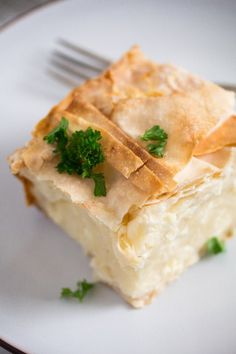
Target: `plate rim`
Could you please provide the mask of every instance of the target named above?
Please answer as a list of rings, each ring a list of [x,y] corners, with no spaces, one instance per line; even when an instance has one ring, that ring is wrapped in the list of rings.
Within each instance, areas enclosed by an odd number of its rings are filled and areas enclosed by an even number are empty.
[[[10,352],[10,353],[17,354],[29,354],[16,347],[15,346],[15,345],[9,343],[9,341],[5,341],[4,339],[0,338],[0,348],[2,348]]]
[[[49,7],[49,6],[53,5],[58,2],[62,2],[64,0],[50,0],[46,3],[38,4],[34,6],[28,10],[26,10],[19,14],[17,14],[12,18],[5,22],[4,24],[0,25],[0,33],[4,31],[10,27],[16,24],[20,21],[25,19],[28,16],[33,15],[31,14],[45,7]]]

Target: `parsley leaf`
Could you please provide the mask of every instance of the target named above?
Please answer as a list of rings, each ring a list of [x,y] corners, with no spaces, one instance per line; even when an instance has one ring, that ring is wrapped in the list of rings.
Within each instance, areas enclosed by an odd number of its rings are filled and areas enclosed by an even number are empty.
[[[153,127],[145,131],[144,135],[140,138],[145,141],[154,140],[164,140],[168,138],[168,136],[166,132],[158,125],[154,125]]]
[[[100,132],[89,127],[86,131],[81,130],[73,132],[69,137],[67,132],[68,126],[68,120],[62,116],[61,123],[46,136],[44,138],[48,144],[55,144],[56,146],[54,152],[58,154],[60,158],[60,160],[56,167],[59,173],[66,173],[71,174],[75,173],[79,175],[83,178],[92,178],[95,184],[94,193],[95,196],[106,196],[106,191],[105,180],[103,174],[93,174],[93,168],[104,161],[104,155],[99,141],[102,137]]]
[[[150,153],[159,157],[163,157],[164,155],[164,150],[166,143],[167,142],[160,142],[162,143],[154,144],[156,143],[151,143],[147,145],[148,150]]]
[[[96,196],[106,196],[106,189],[104,175],[101,173],[97,173],[99,174],[93,174],[92,177],[95,183],[94,194]]]
[[[145,132],[141,138],[144,141],[154,141],[153,143],[149,143],[147,146],[148,151],[152,154],[158,157],[163,157],[164,155],[164,150],[167,143],[168,135],[159,125],[154,125],[153,127],[145,131]]]
[[[45,135],[44,140],[46,140],[48,144],[52,144],[56,143],[58,144],[57,149],[58,147],[58,151],[62,149],[67,144],[68,140],[67,131],[68,126],[68,122],[63,116],[60,123],[56,128],[54,128],[46,137]]]
[[[224,241],[221,240],[216,237],[212,237],[212,238],[208,240],[207,245],[207,251],[209,255],[215,255],[225,251],[225,245]]]
[[[66,298],[75,298],[82,302],[84,298],[87,294],[94,286],[94,285],[95,284],[87,282],[85,279],[83,281],[79,281],[77,284],[77,289],[74,291],[69,288],[62,288],[61,293],[61,297]]]

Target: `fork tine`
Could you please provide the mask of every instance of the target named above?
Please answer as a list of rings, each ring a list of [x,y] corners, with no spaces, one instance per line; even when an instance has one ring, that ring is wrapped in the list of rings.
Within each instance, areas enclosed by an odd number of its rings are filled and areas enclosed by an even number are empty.
[[[112,61],[90,50],[74,44],[64,39],[60,38],[58,39],[58,43],[65,47],[70,49],[74,51],[82,54],[90,58],[98,60],[104,65],[107,66],[111,64],[112,62]]]
[[[72,77],[76,76],[86,80],[90,78],[92,78],[91,77],[78,69],[76,69],[62,62],[61,62],[55,58],[52,58],[52,62],[54,66],[65,72],[70,74],[74,76]]]
[[[87,69],[92,70],[98,73],[102,71],[102,68],[95,66],[91,64],[86,63],[74,58],[71,56],[63,53],[57,50],[53,51],[54,55],[58,57],[64,61],[65,61],[83,68]]]
[[[67,86],[71,88],[72,87],[77,87],[79,84],[80,83],[72,79],[68,78],[68,76],[66,76],[54,70],[50,69],[47,70],[47,71],[49,74],[50,75],[58,81],[62,83],[62,84]]]

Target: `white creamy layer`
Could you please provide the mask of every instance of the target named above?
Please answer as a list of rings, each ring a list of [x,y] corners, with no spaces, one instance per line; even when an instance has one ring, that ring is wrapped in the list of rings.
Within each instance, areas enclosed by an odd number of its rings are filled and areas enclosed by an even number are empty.
[[[160,202],[142,208],[135,214],[127,215],[124,223],[116,233],[90,215],[86,209],[64,197],[62,193],[47,182],[35,177],[34,182],[33,192],[39,204],[52,219],[58,224],[73,238],[81,243],[87,253],[92,256],[92,264],[97,278],[106,282],[120,291],[129,302],[136,306],[143,306],[148,296],[160,291],[168,283],[180,275],[185,268],[196,262],[199,258],[199,253],[207,240],[214,235],[224,238],[236,227],[235,213],[236,203],[236,193],[235,172],[233,166],[227,167],[222,177],[209,178],[203,183]]]

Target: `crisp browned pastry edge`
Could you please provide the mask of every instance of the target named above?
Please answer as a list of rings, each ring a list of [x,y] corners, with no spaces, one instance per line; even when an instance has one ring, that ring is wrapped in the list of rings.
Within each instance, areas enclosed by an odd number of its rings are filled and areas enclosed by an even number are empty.
[[[231,147],[236,146],[236,115],[232,115],[217,128],[211,132],[208,136],[197,145],[194,151],[194,155],[197,156],[208,154],[222,149],[223,148],[227,146]]]

